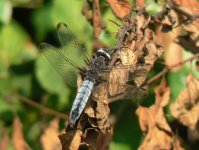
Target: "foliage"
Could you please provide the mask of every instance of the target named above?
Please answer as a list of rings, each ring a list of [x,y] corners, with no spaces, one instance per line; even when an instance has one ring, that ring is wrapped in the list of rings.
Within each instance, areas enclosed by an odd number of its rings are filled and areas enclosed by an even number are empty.
[[[122,26],[124,22],[121,18],[125,18],[121,14],[127,14],[126,11],[130,9],[129,1],[122,3],[120,9],[120,3],[116,0],[100,1],[101,20],[96,20],[92,22],[92,14],[94,10],[86,8],[95,0],[90,2],[77,0],[73,1],[65,0],[32,0],[28,1],[24,0],[15,0],[11,1],[5,0],[1,0],[0,3],[0,149],[60,149],[61,145],[57,137],[66,127],[66,120],[76,93],[76,88],[65,85],[62,79],[42,55],[39,49],[40,42],[47,42],[60,48],[60,44],[56,32],[56,25],[60,22],[65,22],[76,36],[79,42],[86,48],[90,55],[94,50],[102,46],[112,48],[117,44],[118,40],[115,36],[119,28],[117,24]],[[151,73],[148,78],[151,78],[163,70],[164,65],[171,66],[163,76],[166,78],[168,85],[164,85],[164,79],[159,86],[155,88],[160,82],[159,78],[149,86],[149,90],[148,96],[141,101],[148,109],[153,103],[156,107],[158,102],[162,100],[161,107],[157,110],[157,114],[161,113],[166,110],[163,120],[163,125],[167,120],[171,125],[175,123],[175,119],[184,122],[179,125],[188,126],[187,130],[194,129],[193,124],[186,124],[182,117],[170,110],[170,106],[177,99],[182,99],[181,92],[186,90],[187,83],[193,80],[198,85],[197,77],[199,77],[197,61],[192,59],[180,68],[178,64],[175,68],[175,64],[194,56],[198,53],[189,49],[176,47],[172,45],[174,42],[167,39],[175,39],[179,32],[175,30],[173,35],[167,33],[168,38],[162,38],[166,35],[156,31],[158,41],[165,40],[161,44],[166,48],[166,53],[160,61],[164,63],[156,63]],[[149,116],[153,116],[154,109],[150,108],[147,110],[140,107],[138,112],[137,102],[132,103],[123,100],[110,104],[111,113],[110,120],[112,119],[114,128],[110,137],[106,135],[105,139],[112,150],[120,149],[124,150],[137,149],[140,145],[144,146],[143,123],[139,119],[143,110],[147,112]],[[151,0],[145,1],[146,10],[150,15],[155,16],[163,10],[164,1],[157,3]],[[185,137],[182,136],[183,144],[193,150],[195,146],[190,146]],[[165,19],[161,25],[167,25],[174,27],[170,23],[169,17]],[[195,28],[190,27],[185,31],[190,32],[195,32]],[[173,134],[172,129],[164,128],[169,134]],[[137,5],[144,5],[141,1],[137,0]],[[193,86],[191,82],[190,88],[195,90],[197,86]],[[169,51],[169,49],[177,49],[176,53]],[[155,32],[156,24],[151,24],[152,27]],[[171,97],[163,97],[169,93]],[[162,87],[166,91],[159,91]],[[194,145],[198,146],[197,139]],[[198,103],[194,98],[194,104]],[[189,8],[187,4],[183,7]],[[162,96],[160,92],[165,92]],[[172,106],[173,111],[176,107]],[[191,71],[193,76],[189,75]],[[155,99],[158,95],[161,97]],[[177,147],[177,141],[174,145]],[[197,115],[197,111],[193,113]],[[175,54],[175,57],[170,56]],[[169,70],[176,70],[174,72]]]

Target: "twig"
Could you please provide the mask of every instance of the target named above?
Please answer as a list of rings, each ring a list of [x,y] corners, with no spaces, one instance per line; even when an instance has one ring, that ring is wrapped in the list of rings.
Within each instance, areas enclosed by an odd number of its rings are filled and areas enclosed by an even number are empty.
[[[68,116],[67,115],[51,109],[49,108],[47,108],[44,106],[31,100],[24,96],[17,94],[17,96],[19,99],[21,101],[31,106],[40,110],[44,113],[51,115],[53,115],[61,119],[65,119],[64,120],[68,119]]]
[[[169,2],[169,4],[170,8],[174,10],[180,14],[187,17],[187,18],[191,21],[195,19],[199,18],[199,14],[193,15],[190,14],[185,11],[179,7],[175,4],[171,2]]]
[[[114,24],[118,26],[116,27],[121,27],[121,25],[116,22],[112,20],[108,19],[108,21],[112,22]]]
[[[171,1],[169,1],[165,7],[158,13],[154,15],[152,15],[152,19],[154,20],[158,20],[157,19],[162,17],[168,13],[169,9],[173,9],[175,11],[179,14],[186,17],[186,19],[181,23],[179,23],[181,24],[177,26],[180,26],[182,24],[188,22],[186,21],[191,21],[196,19],[199,18],[199,14],[192,15],[188,13],[179,7],[178,5]]]
[[[171,66],[166,66],[163,70],[153,77],[144,83],[143,85],[148,85],[152,83],[162,76],[170,70],[171,70],[181,65],[193,60],[194,59],[198,57],[199,57],[199,53],[196,54],[189,58],[185,60]]]

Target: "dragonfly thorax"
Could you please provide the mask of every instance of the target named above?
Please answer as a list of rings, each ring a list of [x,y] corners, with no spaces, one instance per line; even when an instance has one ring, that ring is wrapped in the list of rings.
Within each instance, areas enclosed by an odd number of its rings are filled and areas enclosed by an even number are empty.
[[[90,63],[87,70],[86,76],[89,76],[96,80],[98,79],[100,72],[101,74],[102,69],[106,69],[110,60],[110,56],[106,51],[105,49],[99,49],[93,56],[93,58]]]

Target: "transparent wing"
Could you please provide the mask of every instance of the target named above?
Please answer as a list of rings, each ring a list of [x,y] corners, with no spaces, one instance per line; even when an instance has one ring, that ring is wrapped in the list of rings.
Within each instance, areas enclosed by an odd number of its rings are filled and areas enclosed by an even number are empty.
[[[101,83],[101,84],[97,86],[93,92],[97,92],[98,94],[93,93],[95,94],[93,95],[101,95],[98,92],[102,85],[105,90],[106,94],[106,97],[112,101],[120,99],[129,99],[133,100],[144,96],[147,94],[147,90],[145,88],[140,86],[145,82],[148,72],[147,74],[146,66],[141,66],[137,67],[134,65],[123,65],[121,66],[117,66],[107,69],[102,70],[101,74],[100,75],[99,83]]]
[[[114,83],[106,82],[104,82],[100,84],[93,89],[92,95],[94,98],[95,99],[109,99],[109,103],[122,99],[132,100],[136,100],[141,98],[147,95],[147,92],[146,87],[139,87],[132,85],[126,84],[122,85],[118,85]]]
[[[142,84],[134,83],[128,84],[128,81],[131,80],[146,76],[146,72],[145,74],[140,72],[138,73],[134,72],[135,74],[136,75],[131,75],[131,74],[127,68],[126,69],[122,68],[118,68],[113,70],[102,73],[106,75],[101,75],[99,81],[100,84],[94,88],[93,92],[93,96],[96,98],[107,98],[111,101],[109,102],[115,101],[119,99],[127,99],[134,100],[141,97],[145,96],[147,93],[146,89],[143,89],[145,88],[138,86]]]
[[[61,43],[64,54],[66,56],[71,59],[71,61],[77,64],[81,67],[83,67],[85,64],[85,60],[89,60],[90,56],[87,53],[85,49],[80,45],[76,39],[75,35],[74,35],[66,24],[62,22],[60,22],[57,26],[57,32],[59,39],[60,43]]]
[[[63,54],[61,49],[58,49],[47,43],[42,43],[40,46],[40,48],[42,52],[47,59],[55,69],[62,77],[66,83],[72,86],[76,86],[77,84],[77,77],[79,70],[78,71],[79,66],[71,61],[70,59]]]
[[[136,100],[147,95],[147,91],[145,87],[139,87],[132,85],[127,84],[125,85],[117,86],[117,88],[116,88],[113,83],[112,85],[108,85],[108,98],[112,101],[118,100],[119,99]]]
[[[147,71],[147,67],[146,69],[147,66],[137,67],[134,65],[129,66],[125,65],[126,66],[116,67],[117,68],[104,69],[102,70],[100,76],[103,78],[101,79],[108,80],[110,76],[110,75],[113,71],[118,72],[124,71],[125,73],[127,72],[129,73],[128,80],[129,81],[133,80],[137,77],[143,76],[146,75]]]

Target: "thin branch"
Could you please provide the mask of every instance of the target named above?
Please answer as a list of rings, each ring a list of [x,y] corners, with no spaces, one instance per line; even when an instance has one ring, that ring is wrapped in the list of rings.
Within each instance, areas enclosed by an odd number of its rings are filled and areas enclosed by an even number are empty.
[[[199,14],[192,15],[188,13],[175,4],[171,2],[169,4],[170,8],[174,10],[180,14],[187,17],[191,22],[193,20],[199,18]]]
[[[57,111],[53,110],[49,108],[47,108],[44,106],[31,100],[24,96],[17,94],[17,96],[19,99],[21,101],[33,107],[38,109],[44,113],[55,116],[61,119],[65,119],[64,120],[68,119],[68,116],[67,115]]]
[[[199,18],[199,14],[195,14],[193,15],[188,13],[184,10],[179,7],[178,5],[171,1],[169,1],[165,7],[158,13],[154,15],[152,15],[152,19],[154,20],[158,20],[157,19],[162,17],[168,13],[169,9],[173,9],[175,11],[179,14],[186,17],[186,19],[181,23],[180,24],[180,25],[187,22],[187,21],[191,21],[196,19]]]
[[[193,60],[194,59],[198,57],[199,57],[199,53],[198,53],[194,55],[193,56],[185,60],[171,66],[166,66],[163,70],[153,77],[144,83],[143,85],[148,85],[152,83],[157,80],[157,79],[161,77],[170,70],[171,70],[181,65]]]

